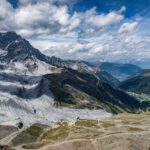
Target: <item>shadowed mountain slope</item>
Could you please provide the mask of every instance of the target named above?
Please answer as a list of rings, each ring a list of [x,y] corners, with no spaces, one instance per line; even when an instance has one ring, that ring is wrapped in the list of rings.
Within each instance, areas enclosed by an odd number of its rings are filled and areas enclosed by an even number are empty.
[[[61,103],[69,104],[81,107],[88,105],[91,108],[102,108],[107,110],[107,111],[116,113],[124,111],[131,112],[138,112],[140,105],[139,101],[137,101],[134,97],[130,96],[124,92],[115,88],[111,87],[108,83],[102,82],[97,78],[94,75],[86,73],[81,73],[74,70],[69,69],[65,69],[59,74],[50,74],[45,76],[50,82],[50,88],[55,97],[55,100]]]

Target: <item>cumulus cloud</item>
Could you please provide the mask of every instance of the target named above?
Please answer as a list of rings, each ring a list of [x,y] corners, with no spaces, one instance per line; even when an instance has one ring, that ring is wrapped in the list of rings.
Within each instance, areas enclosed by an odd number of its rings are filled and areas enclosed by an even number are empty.
[[[150,59],[150,52],[149,47],[150,41],[149,37],[150,33],[148,32],[150,20],[134,16],[133,18],[127,19],[125,18],[124,13],[126,11],[126,7],[122,7],[118,10],[112,10],[106,13],[101,13],[97,11],[96,7],[89,9],[85,11],[77,12],[74,11],[70,14],[70,8],[77,0],[19,0],[18,8],[13,8],[10,3],[6,0],[0,0],[0,31],[7,31],[11,30],[15,31],[19,34],[28,39],[35,47],[40,49],[44,53],[51,56],[54,55],[61,57],[65,59],[80,59],[89,60],[124,61],[134,59]]]
[[[11,5],[4,0],[1,0],[0,3],[0,8],[1,12],[0,15],[0,19],[1,21],[7,17],[9,17],[10,13],[12,10],[12,9]]]
[[[68,10],[67,6],[58,6],[52,5],[46,2],[44,3],[43,1],[42,5],[39,3],[35,4],[37,5],[32,5],[24,6],[20,8],[17,9],[14,15],[15,17],[15,22],[20,30],[18,31],[22,34],[26,34],[30,33],[31,35],[38,34],[50,34],[59,32],[64,30],[64,32],[68,25],[69,27],[69,19],[70,15],[68,14]]]
[[[81,32],[81,30],[90,31],[95,31],[97,27],[98,28],[103,26],[107,26],[118,22],[124,18],[123,14],[122,13],[124,9],[124,7],[120,9],[122,10],[117,11],[113,11],[107,14],[98,14],[95,7],[85,12],[75,12],[71,15],[69,12],[68,4],[72,4],[75,3],[75,0],[72,0],[68,2],[67,0],[42,0],[44,1],[38,0],[21,0],[19,1],[19,5],[15,10],[6,0],[2,0],[1,3],[3,10],[1,13],[1,20],[4,25],[4,22],[9,22],[4,26],[0,25],[0,30],[13,30],[26,37],[32,36],[35,35],[65,33],[73,31],[78,28]],[[11,27],[9,27],[9,24],[11,24]],[[7,17],[7,16],[11,16],[12,17]],[[92,26],[95,25],[95,27]]]
[[[127,23],[129,22],[122,24],[118,32],[120,33],[127,32],[131,32],[137,27],[138,23],[137,22]]]
[[[68,12],[68,6],[66,5],[56,5],[51,2],[53,1],[33,1],[35,0],[27,1],[22,0],[19,2],[23,5],[19,5],[19,7],[15,9],[13,9],[11,5],[5,0],[2,0],[1,3],[2,10],[0,16],[2,24],[6,24],[4,25],[0,25],[0,30],[14,30],[20,34],[24,36],[30,36],[38,34],[51,34],[61,32],[63,33],[69,31],[67,30],[72,30],[79,24],[79,20],[74,16],[70,16]],[[65,1],[60,1],[65,4],[65,2],[67,1],[63,0]],[[13,26],[9,27],[9,25],[10,24]],[[58,0],[57,1],[55,0],[55,2],[59,2]]]
[[[124,11],[124,7],[119,11],[113,11],[107,14],[103,14],[97,15],[96,11],[95,10],[94,8],[93,16],[92,14],[89,19],[88,18],[87,22],[92,24],[98,27],[100,27],[113,24],[114,23],[121,21],[124,17],[125,16],[121,14],[122,12],[123,9]]]

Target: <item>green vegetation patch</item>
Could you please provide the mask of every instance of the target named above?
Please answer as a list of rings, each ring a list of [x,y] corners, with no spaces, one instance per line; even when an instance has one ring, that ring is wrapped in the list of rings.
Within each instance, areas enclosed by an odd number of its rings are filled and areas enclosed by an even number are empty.
[[[49,130],[43,135],[42,139],[50,140],[54,141],[61,140],[65,139],[68,135],[69,133],[69,127],[67,126],[60,126],[56,128],[52,128]]]
[[[80,126],[91,127],[97,127],[98,125],[98,121],[94,120],[78,120],[75,124],[76,126]]]
[[[101,126],[104,128],[108,128],[113,127],[116,125],[114,123],[109,121],[104,121],[106,122],[101,122]]]
[[[40,135],[42,134],[44,127],[43,127],[39,125],[35,125],[37,124],[33,125],[29,128],[26,130],[22,132],[16,137],[12,140],[13,145],[16,146],[22,144],[32,143],[36,142]]]
[[[100,134],[101,136],[101,132],[98,131],[97,128],[90,127],[92,128],[88,127],[88,128],[84,126],[75,126],[71,128],[70,131],[69,135],[69,139],[82,139],[80,138],[87,139],[94,138],[99,136]]]
[[[138,100],[142,102],[145,101],[150,101],[150,95],[146,94],[138,94],[132,93],[131,95],[135,96]]]
[[[39,137],[43,131],[43,128],[39,126],[35,125],[32,126],[25,131],[32,136]]]
[[[127,127],[127,130],[133,132],[138,132],[143,131],[143,129],[138,127]]]

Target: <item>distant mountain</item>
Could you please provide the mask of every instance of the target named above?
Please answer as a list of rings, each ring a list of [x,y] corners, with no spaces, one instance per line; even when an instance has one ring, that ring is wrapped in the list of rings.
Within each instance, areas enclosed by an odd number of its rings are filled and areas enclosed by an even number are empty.
[[[121,83],[119,87],[124,90],[140,94],[144,93],[145,94],[149,94],[150,96],[150,70],[145,70],[137,74],[133,77]]]
[[[149,63],[150,65],[150,59],[148,58],[144,58],[140,60],[132,60],[132,64],[135,64],[145,69],[149,69],[150,67]]]
[[[113,87],[118,87],[118,86],[120,82],[117,78],[113,77],[112,75],[107,72],[103,71],[97,71],[96,74],[99,78],[100,80],[109,84]]]
[[[64,60],[60,58],[53,56],[51,58],[50,56],[49,62],[50,64],[59,68],[69,68],[73,70],[76,70],[80,72],[84,72],[93,73],[95,74],[96,71],[95,68],[94,68],[87,64],[83,61],[71,60]]]
[[[98,77],[97,78],[103,82],[109,83],[109,84],[113,86],[117,86],[119,84],[119,80],[118,80],[115,78],[110,74],[108,72],[102,71],[98,68],[94,66],[90,63],[85,61],[69,60],[63,60],[54,56],[53,56],[48,60],[50,60],[50,64],[52,64],[54,66],[62,68],[67,68],[78,71],[79,72],[89,73],[94,75]]]
[[[141,68],[135,65],[131,64],[126,64],[116,63],[105,62],[101,63],[96,63],[92,64],[100,68],[101,71],[104,71],[110,74],[114,77],[121,81],[125,80],[130,77],[142,70]]]

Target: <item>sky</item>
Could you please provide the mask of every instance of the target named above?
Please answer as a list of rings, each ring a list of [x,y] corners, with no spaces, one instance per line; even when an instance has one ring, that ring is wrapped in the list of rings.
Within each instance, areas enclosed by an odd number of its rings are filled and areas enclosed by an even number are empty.
[[[150,21],[150,0],[0,0],[0,32],[12,31],[16,32],[31,42],[34,47],[39,49],[41,52],[51,56],[55,55],[64,59],[76,59],[92,61],[100,61],[121,62],[126,63],[130,62],[135,63],[140,63],[146,66],[150,63],[150,27],[149,29]]]

